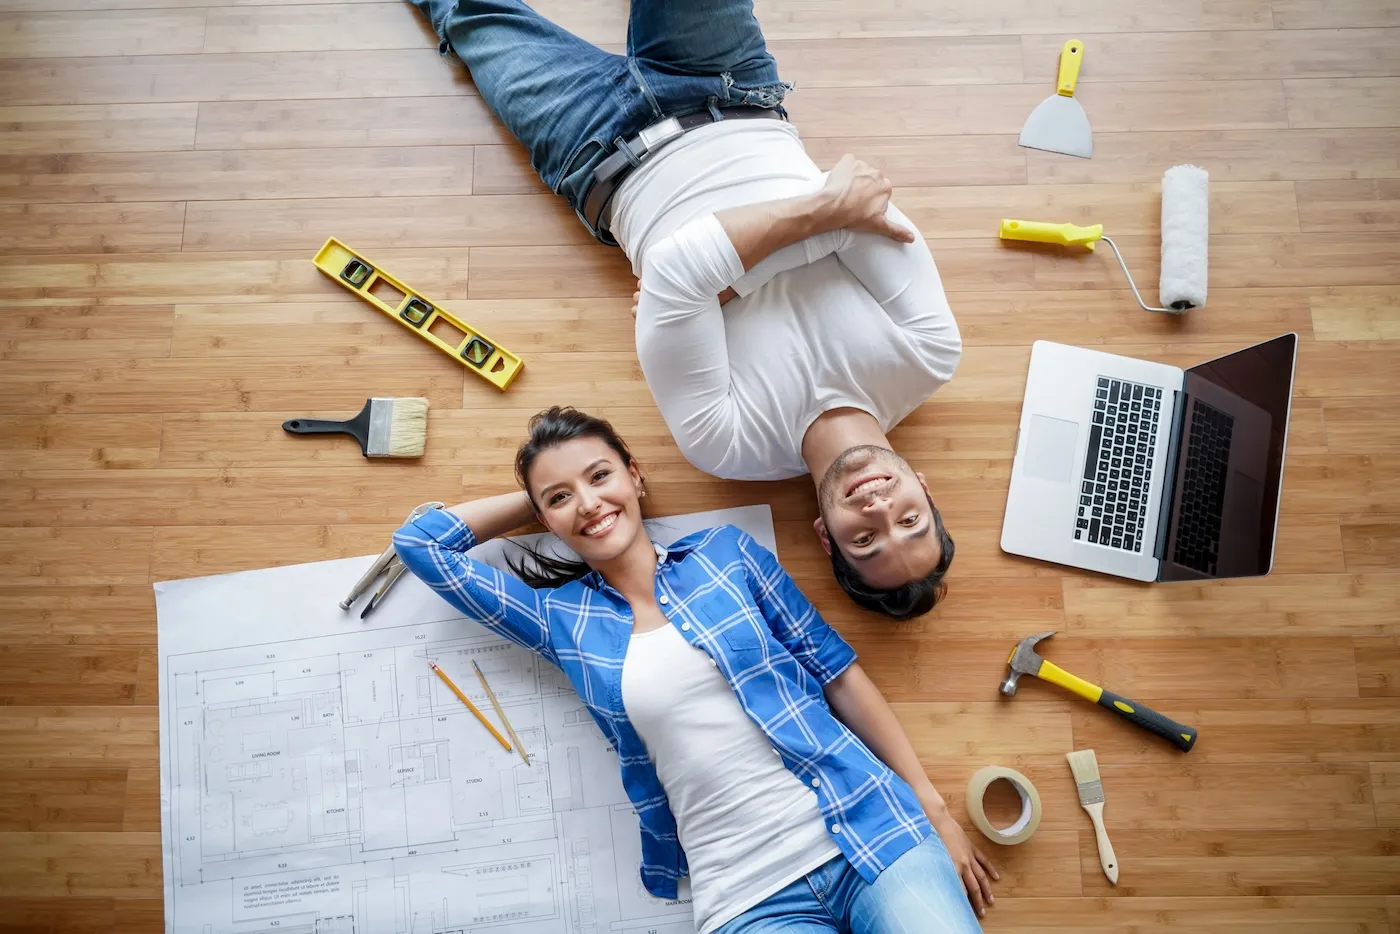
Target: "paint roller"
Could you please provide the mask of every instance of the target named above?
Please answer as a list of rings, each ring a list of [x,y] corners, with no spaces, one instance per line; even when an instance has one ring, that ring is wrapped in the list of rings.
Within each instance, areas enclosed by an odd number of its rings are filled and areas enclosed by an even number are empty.
[[[1091,251],[1100,239],[1111,247],[1138,303],[1144,310],[1179,314],[1205,305],[1207,291],[1208,173],[1195,165],[1179,165],[1166,170],[1162,180],[1161,225],[1161,261],[1159,296],[1163,307],[1154,307],[1145,303],[1117,246],[1111,238],[1104,236],[1102,225],[1083,226],[1004,219],[1000,228],[1000,239],[1056,244],[1063,246],[1082,246]]]

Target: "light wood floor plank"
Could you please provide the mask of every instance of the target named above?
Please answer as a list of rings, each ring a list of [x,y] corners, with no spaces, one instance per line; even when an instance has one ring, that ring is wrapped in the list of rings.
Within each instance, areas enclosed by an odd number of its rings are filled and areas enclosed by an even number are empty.
[[[350,199],[394,197],[467,195],[472,193],[472,147],[434,146],[407,150],[392,148],[354,148],[310,150],[196,151],[148,153],[82,153],[58,159],[46,155],[0,156],[0,202],[65,202],[216,201],[338,197]]]
[[[84,305],[69,306],[46,305],[0,309],[0,359],[68,360],[75,363],[123,356],[160,357],[169,355],[173,308],[165,305],[98,306]]]
[[[222,366],[191,358],[133,360],[118,367],[99,365],[81,370],[67,363],[15,361],[0,370],[0,412],[10,414],[151,412],[180,411],[269,411],[290,417],[304,410],[332,408],[366,395],[363,387],[370,382],[381,395],[427,397],[434,406],[453,409],[461,404],[464,370],[441,354],[436,360],[409,369],[393,358],[356,357],[332,361],[230,361]],[[154,387],[164,387],[169,397]]]
[[[158,712],[156,707],[78,705],[70,707],[0,707],[0,766],[13,772],[39,768],[159,768]]]
[[[1296,78],[1355,77],[1365,75],[1393,76],[1400,72],[1400,29],[1343,29],[1187,32],[1155,32],[1077,35],[1084,43],[1085,66],[1081,82],[1152,81],[1176,82],[1187,76],[1192,80],[1233,80],[1263,78]],[[1025,80],[1044,79],[1052,88],[1062,39],[1055,35],[1023,35]]]
[[[1397,124],[1396,99],[1400,92],[1400,77],[1374,77],[1370,78],[1339,78],[1285,81],[1289,126],[1321,128],[1380,127],[1393,127]]]
[[[1387,907],[1385,898],[1329,896],[1299,897],[1269,895],[1248,897],[1150,898],[1089,897],[1074,899],[1002,899],[986,921],[986,930],[1036,934],[1116,934],[1129,930],[1137,934],[1217,934],[1225,930],[1247,934],[1388,934]],[[1101,872],[1095,860],[1088,872]]]
[[[332,98],[341,101],[336,107],[354,111],[343,101],[375,97],[458,94],[470,86],[466,70],[458,61],[442,58],[432,46],[409,50],[114,56],[70,59],[60,70],[44,59],[0,59],[0,105],[32,105],[302,100]]]
[[[0,833],[0,870],[15,888],[35,896],[74,895],[78,896],[147,897],[160,896],[163,891],[160,835],[156,833],[99,833],[83,832],[61,833],[10,833]]]
[[[55,155],[78,152],[139,152],[189,149],[193,147],[198,105],[191,103],[175,104],[128,104],[16,107],[0,107],[0,151],[11,157],[23,154]]]
[[[317,5],[251,5],[215,7],[209,10],[203,51],[212,53],[293,52],[348,50],[415,49],[436,47],[438,40],[426,18],[408,4],[378,2],[339,5],[328,7]]]
[[[143,202],[145,203],[62,205],[36,204],[0,204],[0,249],[10,253],[100,252],[107,253],[160,252],[178,250],[185,219],[186,204],[179,202]]]
[[[923,88],[818,88],[792,95],[785,104],[803,133],[826,137],[862,137],[870,135],[871,122],[879,122],[886,136],[929,136],[971,134],[1018,134],[1027,114],[1054,89],[1052,84],[952,86],[932,93]],[[1280,81],[1242,80],[1227,82],[1121,82],[1081,85],[1076,96],[1093,116],[1094,130],[1101,132],[1183,131],[1285,128],[1290,125]]]
[[[1340,287],[1334,286],[1310,290],[1309,299],[1315,336],[1320,340],[1400,340],[1400,287]]]
[[[218,150],[245,149],[291,149],[395,146],[404,147],[506,143],[516,145],[480,98],[467,91],[439,97],[359,97],[350,102],[332,100],[205,102],[198,105],[199,125],[195,148]]]
[[[1348,28],[1393,26],[1400,25],[1400,5],[1393,0],[1361,0],[1340,4],[1324,0],[1272,0],[1274,27],[1281,29],[1310,28]]]
[[[11,645],[103,645],[154,644],[156,634],[149,624],[155,612],[154,595],[141,573],[139,582],[120,584],[101,583],[78,585],[65,582],[62,586],[7,580],[0,588],[0,638]]]
[[[497,195],[472,197],[295,199],[271,201],[207,201],[191,203],[184,223],[184,251],[302,250],[311,257],[331,233],[357,249],[424,247],[428,248],[549,244],[582,244],[591,239],[572,211],[558,198],[542,195]]]
[[[0,776],[0,832],[96,832],[121,830],[126,802],[127,770],[120,768],[97,768],[93,769],[44,769]]]
[[[321,0],[226,0],[222,2],[215,0],[0,0],[0,10],[18,12],[61,10],[87,11],[108,10],[180,9],[198,9],[229,5],[234,6],[319,4]],[[348,3],[382,3],[386,0],[344,0]]]
[[[1400,397],[1353,398],[1342,397],[1327,400],[1326,406],[1328,448],[1338,453],[1360,454],[1375,453],[1400,453],[1400,426],[1393,417],[1400,406]]]
[[[1090,160],[1070,159],[1037,150],[1023,149],[1031,183],[1109,183],[1159,181],[1161,173],[1176,164],[1193,163],[1208,167],[1212,181],[1252,181],[1285,179],[1386,178],[1400,177],[1400,129],[1388,128],[1355,129],[1341,135],[1329,130],[1289,129],[1106,133],[1094,133],[1094,158]]]
[[[168,9],[112,12],[86,12],[0,13],[0,59],[74,57],[90,56],[95,49],[104,55],[138,55],[194,53],[203,50],[206,11]]]
[[[1381,233],[1400,230],[1400,180],[1378,179],[1377,180],[1317,181],[1297,183],[1298,208],[1302,229],[1309,231],[1364,231]]]
[[[0,528],[0,583],[28,586],[109,585],[135,584],[146,580],[150,562],[151,532],[149,528],[111,528],[79,534],[73,529],[45,528]]]
[[[1086,634],[1262,635],[1267,634],[1313,635],[1347,633],[1359,635],[1392,635],[1400,633],[1400,617],[1392,616],[1400,605],[1400,580],[1393,575],[1380,574],[1299,574],[1260,579],[1176,584],[1169,588],[1139,588],[1131,594],[1123,593],[1121,584],[1107,579],[1085,577],[1064,579],[1066,616],[1072,630]]]
[[[170,349],[172,356],[287,357],[343,357],[365,355],[393,355],[420,361],[439,353],[401,329],[379,311],[360,301],[308,302],[278,304],[192,304],[176,306]],[[556,300],[483,300],[442,302],[442,306],[470,325],[526,358],[536,352],[578,353],[599,351],[625,353],[634,349],[635,324],[630,312],[630,297]]]
[[[1003,34],[1060,34],[1067,27],[1062,12],[1031,0],[998,0],[972,5],[945,0],[914,5],[894,0],[876,0],[862,5],[858,16],[839,6],[816,5],[798,0],[758,0],[755,9],[767,35],[777,39],[798,35],[836,35],[845,36]],[[1075,8],[1074,16],[1080,23],[1092,23],[1101,31],[1240,29],[1267,29],[1271,27],[1270,8],[1267,0],[1225,0],[1215,3],[1204,0],[1187,0],[1166,7],[1128,6],[1103,0],[1088,0]],[[576,19],[591,5],[570,2]],[[549,8],[565,6],[564,0],[551,0]]]
[[[866,39],[794,39],[769,42],[768,47],[777,62],[780,76],[800,89],[826,87],[865,87],[1021,83],[1023,78],[1020,40],[1011,36],[979,36]]]
[[[1400,638],[1372,637],[1361,637],[1353,640],[1358,673],[1359,690],[1363,697],[1400,697]]]
[[[1097,848],[1090,833],[1080,843],[1086,895],[1129,897],[1267,896],[1282,889],[1298,895],[1389,895],[1394,889],[1394,879],[1400,871],[1399,830],[1196,830],[1167,832],[1120,829],[1111,789],[1106,791],[1106,820],[1115,820],[1110,832],[1122,875],[1115,889],[1100,872]]]
[[[79,649],[62,646],[8,646],[0,650],[0,703],[16,706],[75,705],[120,706],[135,703],[139,659],[145,653],[154,653],[152,646],[92,646]]]
[[[1400,762],[1371,763],[1372,783],[1372,791],[1375,801],[1378,824],[1383,827],[1400,827]],[[1395,918],[1400,919],[1400,914],[1396,914]]]
[[[0,449],[0,470],[96,468],[101,469],[120,469],[156,466],[163,434],[160,415],[120,414],[122,415],[0,416],[0,435],[6,442]]]
[[[310,262],[315,250],[226,254],[202,253],[171,253],[140,256],[86,255],[53,255],[0,258],[0,301],[23,303],[28,307],[67,306],[85,304],[152,305],[172,303],[244,303],[340,301],[352,306],[362,302],[333,282]],[[461,249],[377,250],[365,252],[371,261],[378,263],[411,286],[434,300],[466,298],[468,253]],[[630,298],[634,282],[625,294]]]
[[[1347,569],[1356,571],[1377,570],[1400,570],[1400,514],[1344,516],[1341,521],[1341,536]]]
[[[160,816],[161,802],[159,778],[159,768],[129,768],[126,772],[125,805],[122,830],[129,832],[160,832]]]

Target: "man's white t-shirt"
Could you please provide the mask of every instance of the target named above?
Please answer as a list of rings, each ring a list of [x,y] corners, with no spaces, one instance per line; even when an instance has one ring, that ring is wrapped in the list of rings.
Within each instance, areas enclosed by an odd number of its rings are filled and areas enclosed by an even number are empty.
[[[621,691],[628,718],[642,739],[665,791],[689,866],[696,931],[709,933],[842,853],[828,835],[815,792],[790,773],[764,734],[747,716],[729,683],[705,652],[690,645],[672,625],[631,636],[624,662]]]
[[[887,432],[952,377],[961,353],[961,339],[932,257],[921,236],[909,245],[873,234],[838,231],[791,245],[746,271],[714,213],[732,207],[813,193],[825,178],[808,156],[793,125],[777,120],[733,120],[701,127],[674,141],[626,179],[614,198],[611,229],[630,259],[641,284],[636,330],[638,356],[655,401],[685,457],[698,468],[722,478],[774,481],[807,473],[800,449],[807,429],[821,413],[846,406],[869,412]],[[739,295],[721,308],[717,295],[731,285]],[[891,205],[890,219],[919,232]]]

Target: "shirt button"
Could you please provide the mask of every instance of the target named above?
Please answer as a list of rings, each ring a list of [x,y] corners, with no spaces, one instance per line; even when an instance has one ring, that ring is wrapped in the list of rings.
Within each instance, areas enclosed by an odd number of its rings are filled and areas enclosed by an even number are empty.
[[[811,781],[811,786],[814,788],[820,788],[820,779],[814,777]]]
[[[718,663],[716,659],[712,658],[710,660],[711,665],[716,668],[718,667]]]
[[[664,606],[669,604],[669,598],[665,595],[659,596],[659,603]]]
[[[831,827],[831,833],[835,835],[836,834],[840,834],[841,828],[839,824],[833,824]]]
[[[691,624],[687,622],[682,624],[681,627],[682,631],[688,632],[692,629]]]

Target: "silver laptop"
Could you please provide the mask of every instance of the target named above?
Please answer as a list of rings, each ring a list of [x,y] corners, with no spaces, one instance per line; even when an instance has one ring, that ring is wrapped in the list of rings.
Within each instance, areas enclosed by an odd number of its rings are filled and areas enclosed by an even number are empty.
[[[1033,346],[1001,542],[1005,552],[1143,581],[1194,580],[1264,575],[1272,567],[1298,336],[1290,333],[1186,370],[1141,360],[1042,340]]]

